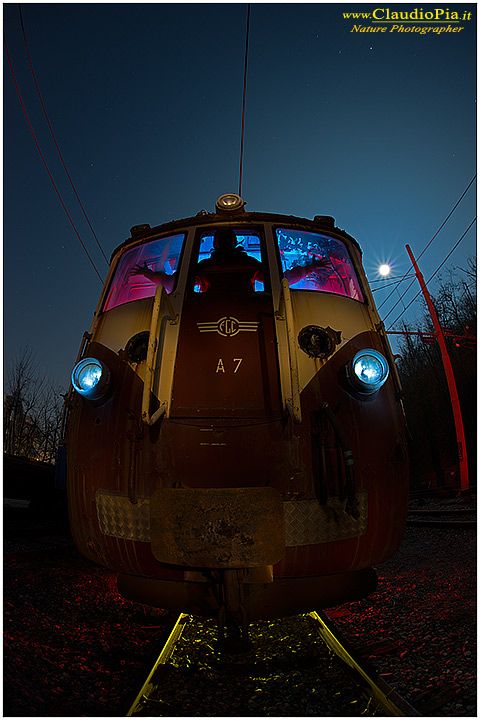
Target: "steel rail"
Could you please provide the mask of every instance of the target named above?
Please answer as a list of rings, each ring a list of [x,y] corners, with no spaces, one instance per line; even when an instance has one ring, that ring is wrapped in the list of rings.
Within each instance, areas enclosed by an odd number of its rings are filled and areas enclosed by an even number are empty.
[[[355,650],[350,648],[348,643],[335,626],[324,613],[311,612],[301,617],[310,621],[326,646],[331,651],[341,660],[345,669],[362,694],[369,699],[368,707],[376,713],[381,709],[387,716],[413,717],[421,714],[405,700],[370,667],[357,656]],[[162,711],[168,712],[168,706],[161,699],[163,674],[157,671],[169,661],[186,625],[191,616],[182,613],[178,618],[166,642],[140,690],[126,715],[127,717],[144,715],[152,717],[162,715]]]
[[[307,616],[314,626],[324,642],[342,661],[350,667],[359,678],[359,684],[367,687],[367,692],[382,708],[390,716],[402,716],[406,717],[421,716],[419,712],[405,700],[390,686],[382,679],[364,665],[359,658],[355,658],[355,651],[349,647],[347,642],[325,613],[310,612]]]
[[[476,514],[476,506],[471,508],[467,508],[455,509],[450,508],[440,509],[409,509],[407,513],[407,517],[413,515],[427,515],[432,517],[435,516],[445,515],[450,516],[464,516],[468,514]]]
[[[427,518],[407,518],[406,523],[406,527],[421,527],[435,529],[454,529],[458,530],[463,529],[477,529],[477,520],[453,520],[449,518],[445,518],[444,520]]]
[[[143,710],[144,706],[148,704],[150,696],[156,691],[158,685],[155,681],[154,676],[159,667],[166,664],[170,658],[182,634],[186,624],[189,620],[189,615],[181,613],[178,618],[158,657],[136,697],[126,714],[127,718]]]
[[[412,509],[408,511],[407,516],[406,525],[412,527],[425,527],[445,529],[475,529],[477,526],[476,511],[476,507],[471,508],[453,509],[449,508],[432,510],[428,509]]]

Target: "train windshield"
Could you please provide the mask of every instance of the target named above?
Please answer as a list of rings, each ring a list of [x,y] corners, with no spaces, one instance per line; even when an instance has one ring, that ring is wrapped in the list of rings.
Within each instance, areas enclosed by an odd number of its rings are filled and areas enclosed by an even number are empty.
[[[263,292],[264,286],[260,235],[254,233],[236,232],[230,228],[220,228],[214,234],[210,231],[202,235],[200,243],[195,275],[194,292],[199,293],[212,293],[225,292],[229,294]]]
[[[185,236],[182,234],[159,239],[140,245],[125,252],[122,256],[116,270],[102,311],[107,311],[120,305],[136,300],[153,297],[159,284],[163,285],[167,293],[171,293],[175,286],[177,269]]]
[[[363,302],[363,296],[358,279],[346,246],[339,240],[323,235],[306,231],[281,228],[277,228],[276,232],[283,272],[292,290],[306,290],[338,294]]]

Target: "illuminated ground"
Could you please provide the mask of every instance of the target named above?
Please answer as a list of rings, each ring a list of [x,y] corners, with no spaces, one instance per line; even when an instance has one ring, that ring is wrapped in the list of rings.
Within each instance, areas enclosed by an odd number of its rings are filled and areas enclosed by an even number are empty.
[[[4,595],[5,610],[4,716],[117,716],[126,690],[136,676],[165,624],[167,615],[124,600],[118,595],[113,574],[84,560],[72,546],[68,536],[46,531],[39,535],[13,538],[7,533],[5,546]],[[422,528],[408,528],[398,554],[378,569],[380,581],[378,591],[367,600],[338,607],[332,614],[347,636],[361,646],[383,642],[365,653],[396,690],[427,711],[435,698],[445,693],[448,701],[436,711],[424,714],[468,716],[476,714],[475,646],[476,536],[471,530],[426,530]],[[229,714],[228,706],[223,706],[221,714]]]

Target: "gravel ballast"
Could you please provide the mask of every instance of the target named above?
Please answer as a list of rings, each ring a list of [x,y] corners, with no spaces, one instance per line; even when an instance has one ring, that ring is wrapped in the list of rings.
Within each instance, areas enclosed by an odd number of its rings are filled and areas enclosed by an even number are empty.
[[[402,544],[395,556],[378,568],[379,584],[375,594],[357,603],[350,603],[328,613],[350,640],[396,690],[423,713],[427,715],[476,717],[476,531],[469,529],[447,529],[407,527]],[[378,647],[372,644],[369,656],[369,643],[378,643]]]
[[[23,534],[16,519],[15,538],[7,532],[4,547],[4,605],[4,716],[118,716],[127,691],[132,687],[168,622],[169,614],[124,600],[117,592],[114,574],[89,562],[78,554],[67,535],[59,538],[59,533]],[[379,584],[377,591],[369,598],[330,610],[329,614],[345,635],[394,688],[425,715],[442,716],[476,716],[476,579],[476,531],[407,527],[402,545],[395,556],[378,568]],[[302,685],[300,677],[298,687],[292,683],[291,693],[298,693],[298,715],[328,715],[324,707],[317,708],[309,701],[308,712],[302,711]],[[271,715],[282,715],[282,708],[278,707]],[[228,707],[222,707],[222,715],[229,715]],[[289,707],[296,705],[290,693]],[[258,707],[256,715],[267,715]]]

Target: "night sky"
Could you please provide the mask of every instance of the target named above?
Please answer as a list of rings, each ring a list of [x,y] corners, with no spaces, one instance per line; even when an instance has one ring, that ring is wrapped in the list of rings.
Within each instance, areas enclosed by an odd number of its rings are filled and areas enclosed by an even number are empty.
[[[396,277],[410,269],[404,244],[409,243],[418,257],[476,174],[476,4],[421,5],[425,12],[434,8],[473,14],[470,21],[453,24],[460,32],[427,33],[398,32],[390,22],[385,33],[351,32],[355,24],[373,28],[372,22],[342,18],[344,12],[373,12],[376,4],[251,4],[242,194],[249,210],[297,215],[308,218],[326,213],[358,240],[363,250],[365,267],[373,288],[381,287],[377,266],[388,260]],[[108,258],[136,223],[155,225],[212,210],[220,194],[238,191],[247,4],[22,4],[23,21],[32,62],[48,116],[81,202]],[[71,226],[44,167],[21,108],[4,48],[4,356],[6,372],[25,346],[34,351],[39,372],[50,377],[58,388],[65,392],[84,330],[89,330],[102,285]],[[86,222],[58,156],[40,104],[25,50],[18,4],[5,3],[4,32],[10,57],[27,112],[51,173],[76,226],[103,279],[108,267]],[[419,262],[427,280],[475,218],[476,183],[472,186],[454,214]],[[474,225],[446,264],[463,267],[476,250]],[[379,311],[389,327],[403,307],[386,316],[399,298],[395,293]],[[401,319],[413,320],[423,312],[417,301]],[[391,11],[414,11],[416,4],[389,5]],[[374,292],[379,306],[392,287]],[[404,299],[407,304],[419,290],[416,284]]]

